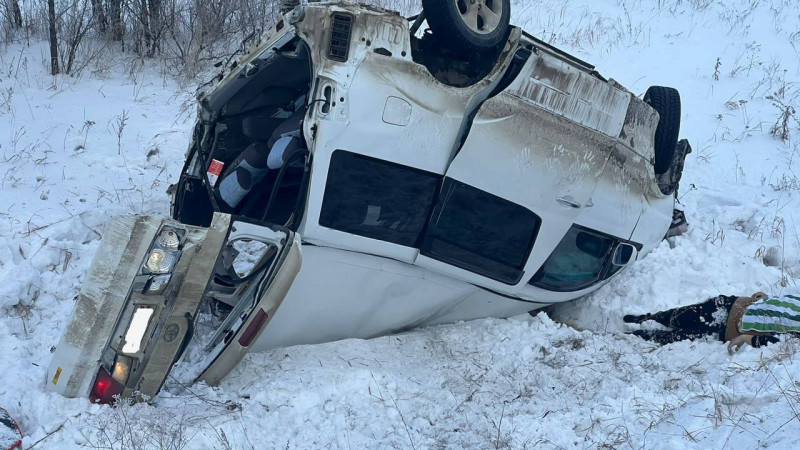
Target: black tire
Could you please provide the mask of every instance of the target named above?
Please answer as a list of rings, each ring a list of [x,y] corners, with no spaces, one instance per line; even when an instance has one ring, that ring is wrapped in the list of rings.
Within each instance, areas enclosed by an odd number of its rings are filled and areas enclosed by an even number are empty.
[[[657,175],[661,175],[667,172],[672,164],[677,146],[680,129],[681,109],[681,101],[679,92],[673,88],[658,86],[652,86],[647,91],[643,100],[659,113],[660,117],[655,136],[655,159],[654,170]]]
[[[434,35],[453,52],[470,56],[480,52],[493,52],[504,44],[508,37],[510,26],[510,0],[422,0],[423,8],[428,23]],[[475,17],[476,23],[470,22]]]

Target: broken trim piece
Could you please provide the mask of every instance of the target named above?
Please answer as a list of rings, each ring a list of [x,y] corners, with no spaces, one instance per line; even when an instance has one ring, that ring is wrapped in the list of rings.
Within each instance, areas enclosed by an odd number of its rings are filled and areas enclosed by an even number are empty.
[[[657,182],[661,192],[665,195],[671,195],[678,192],[679,184],[682,177],[685,160],[688,154],[693,152],[688,140],[684,139],[679,141],[669,168],[664,174],[657,175]]]

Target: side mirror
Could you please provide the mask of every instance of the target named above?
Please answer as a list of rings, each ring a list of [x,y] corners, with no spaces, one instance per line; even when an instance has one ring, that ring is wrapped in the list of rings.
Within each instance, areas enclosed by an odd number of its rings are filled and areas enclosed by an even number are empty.
[[[638,255],[638,251],[636,247],[630,244],[625,243],[621,243],[616,246],[614,252],[612,262],[614,266],[622,267],[628,265],[631,261],[635,260]]]

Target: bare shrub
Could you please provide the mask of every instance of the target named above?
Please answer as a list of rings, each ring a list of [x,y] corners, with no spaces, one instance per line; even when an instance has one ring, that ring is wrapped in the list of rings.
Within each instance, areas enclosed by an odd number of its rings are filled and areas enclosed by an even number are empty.
[[[158,48],[143,56],[161,55],[164,59],[173,75],[179,75],[184,79],[195,79],[212,64],[229,58],[232,54],[243,50],[267,30],[272,27],[282,14],[297,4],[308,2],[299,0],[275,0],[260,2],[254,2],[246,0],[159,0],[160,8],[159,16],[162,25],[159,31],[161,41]],[[374,0],[367,2],[409,15],[420,10],[420,0]],[[130,32],[134,37],[143,33],[137,29],[144,26],[143,20],[133,20]],[[136,15],[131,9],[127,15]],[[143,54],[138,48],[134,48],[138,54]]]
[[[224,58],[239,47],[242,42],[262,33],[273,24],[278,16],[277,4],[273,2],[245,2],[241,0],[225,1],[217,0],[209,2],[201,0],[166,0],[162,14],[165,25],[165,41],[161,50],[164,58],[174,75],[195,78],[207,67]]]
[[[794,175],[788,174],[783,174],[778,180],[768,185],[775,191],[789,191],[796,190],[800,191],[800,178]]]
[[[269,0],[256,2],[248,0],[52,0],[54,4],[54,19],[59,71],[74,76],[79,75],[94,62],[105,59],[111,49],[125,57],[150,58],[162,61],[168,73],[183,80],[196,81],[209,66],[244,48],[274,25],[283,12],[307,0]],[[49,39],[49,20],[46,1],[22,2],[18,0],[0,0],[0,34],[7,42],[21,26],[26,34],[41,39]],[[420,0],[373,0],[367,2],[409,15],[420,11]],[[19,14],[15,10],[23,8]]]
[[[714,219],[712,219],[710,225],[711,223],[711,230],[707,234],[704,240],[714,246],[722,247],[724,244],[726,238],[724,229],[721,227],[719,227]]]
[[[23,27],[23,21],[22,14],[18,0],[2,0],[0,7],[0,28],[1,34],[6,42],[11,40],[15,31]]]
[[[769,132],[776,138],[784,142],[788,141],[790,139],[792,123],[800,124],[800,120],[796,116],[796,110],[794,106],[787,104],[775,94],[766,97],[779,111],[778,119]]]
[[[104,43],[94,39],[86,39],[93,32],[95,25],[95,16],[92,11],[92,6],[90,0],[69,0],[59,12],[57,17],[59,55],[61,59],[61,66],[65,74],[77,76],[94,60],[101,56],[105,48]]]
[[[164,408],[154,408],[144,404],[134,404],[130,401],[119,400],[114,408],[105,408],[92,424],[80,431],[86,442],[82,445],[87,448],[117,450],[147,450],[151,449],[166,450],[180,450],[186,447],[192,437],[186,432],[190,427],[190,421],[186,414]]]

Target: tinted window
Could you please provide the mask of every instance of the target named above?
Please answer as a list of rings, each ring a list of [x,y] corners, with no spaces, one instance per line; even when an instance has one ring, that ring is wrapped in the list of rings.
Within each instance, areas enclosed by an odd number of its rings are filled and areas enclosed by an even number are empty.
[[[620,241],[612,237],[577,226],[573,226],[567,233],[551,255],[530,282],[532,285],[553,291],[570,292],[585,289],[617,273],[623,267],[612,265],[612,256]],[[632,259],[633,252],[621,250],[620,257],[627,255],[626,263]]]
[[[540,218],[524,207],[450,179],[446,179],[422,245],[422,254],[507,284],[517,284],[521,278],[540,225]]]
[[[344,151],[338,149],[332,156],[319,224],[323,226],[362,236],[415,248],[432,206],[434,197],[440,182],[441,176],[416,169]]]

